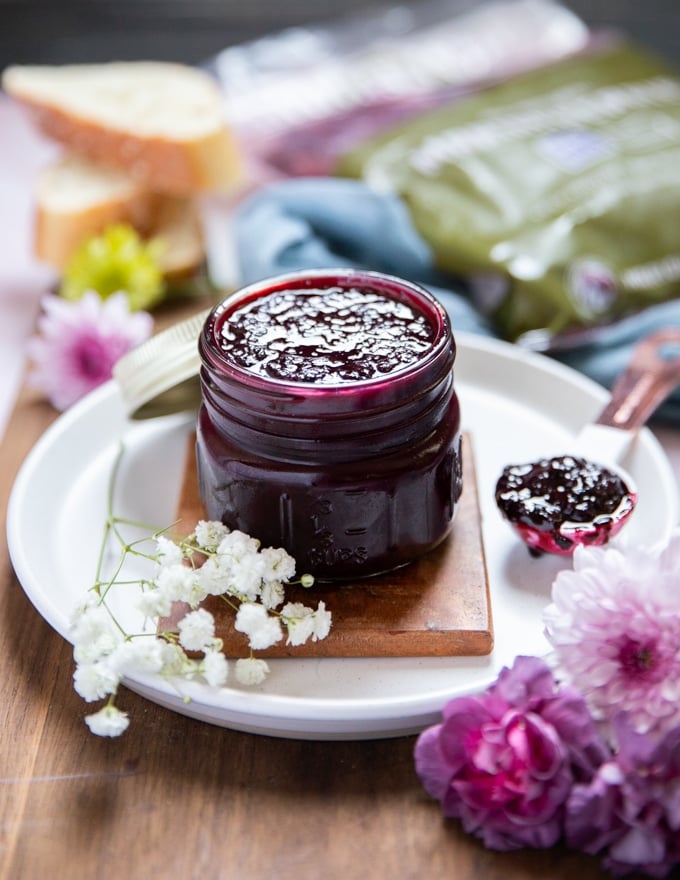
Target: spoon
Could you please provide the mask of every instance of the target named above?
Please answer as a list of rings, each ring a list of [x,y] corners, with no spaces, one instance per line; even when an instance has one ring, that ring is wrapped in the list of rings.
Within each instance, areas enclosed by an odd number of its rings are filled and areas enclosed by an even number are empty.
[[[574,442],[574,453],[506,467],[496,485],[496,502],[501,512],[536,556],[546,553],[569,555],[581,544],[595,546],[607,543],[624,526],[635,508],[638,492],[634,479],[618,463],[628,451],[637,433],[658,406],[680,382],[680,328],[658,331],[643,339],[636,347],[628,367],[617,379],[608,402],[595,422],[583,427]]]

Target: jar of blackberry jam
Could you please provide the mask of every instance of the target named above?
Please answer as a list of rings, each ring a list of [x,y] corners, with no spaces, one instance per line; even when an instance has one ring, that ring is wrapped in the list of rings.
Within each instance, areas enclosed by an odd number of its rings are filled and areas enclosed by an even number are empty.
[[[353,579],[384,572],[408,563],[440,543],[451,527],[462,486],[459,403],[453,385],[454,342],[447,314],[431,295],[412,283],[378,273],[349,270],[323,270],[280,276],[245,288],[211,311],[199,338],[202,404],[198,414],[197,449],[200,492],[208,517],[257,537],[264,546],[282,546],[295,557],[299,572],[310,572],[320,579]]]

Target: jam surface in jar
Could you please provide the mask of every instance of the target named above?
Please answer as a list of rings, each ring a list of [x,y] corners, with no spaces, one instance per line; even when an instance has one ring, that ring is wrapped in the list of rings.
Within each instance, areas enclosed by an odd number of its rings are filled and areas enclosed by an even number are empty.
[[[440,542],[451,528],[462,487],[459,404],[453,385],[454,344],[448,317],[437,301],[416,285],[376,273],[349,270],[323,271],[288,275],[250,286],[212,310],[200,338],[202,403],[196,428],[200,491],[208,517],[257,537],[264,546],[283,546],[296,560],[298,572],[310,572],[320,580],[361,578],[405,565]]]
[[[252,301],[232,312],[221,327],[223,350],[228,360],[249,371],[278,380],[308,383],[341,384],[373,379],[395,372],[415,363],[432,345],[434,330],[423,313],[416,311],[410,306],[374,291],[355,288],[330,287],[326,289],[282,290]]]

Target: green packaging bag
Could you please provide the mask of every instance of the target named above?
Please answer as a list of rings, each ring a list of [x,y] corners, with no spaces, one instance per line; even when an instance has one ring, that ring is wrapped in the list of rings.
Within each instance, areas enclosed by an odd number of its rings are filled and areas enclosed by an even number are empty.
[[[632,46],[616,44],[513,79],[411,121],[362,146],[342,159],[339,174],[364,178],[373,188],[398,194],[406,204],[417,229],[430,246],[438,269],[469,279],[476,305],[493,320],[501,336],[545,349],[576,331],[608,323],[645,307],[680,295],[680,79],[675,71]]]

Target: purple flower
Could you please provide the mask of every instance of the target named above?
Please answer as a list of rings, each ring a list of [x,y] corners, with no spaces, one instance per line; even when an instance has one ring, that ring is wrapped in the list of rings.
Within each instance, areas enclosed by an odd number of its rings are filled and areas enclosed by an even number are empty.
[[[89,291],[77,302],[68,302],[56,296],[43,297],[43,313],[38,323],[39,334],[28,342],[28,352],[34,364],[29,380],[33,386],[43,391],[56,409],[64,410],[94,388],[111,378],[113,365],[124,354],[149,336],[152,328],[152,317],[144,312],[130,313],[126,293],[117,293],[102,301],[96,293]]]
[[[680,531],[676,531],[667,544],[649,548],[578,548],[574,556],[574,571],[560,571],[553,585],[552,603],[545,611],[546,636],[553,646],[558,677],[584,694],[594,717],[605,724],[622,711],[628,713],[630,723],[640,734],[654,730],[660,733],[680,723],[680,610],[677,587],[680,580]]]
[[[613,726],[619,753],[602,765],[592,780],[574,785],[567,807],[566,832],[569,844],[592,854],[604,854],[603,865],[618,877],[633,871],[641,871],[652,877],[665,877],[680,860],[680,726],[670,730],[661,738],[638,733],[630,727],[630,719],[622,714],[615,719]]]
[[[508,850],[526,846],[545,847],[553,845],[562,834],[565,803],[574,780],[588,780],[609,754],[580,695],[570,689],[558,690],[549,668],[538,658],[518,657],[511,669],[503,669],[497,681],[481,695],[453,699],[444,709],[443,722],[423,732],[415,745],[416,769],[426,790],[441,803],[444,815],[460,819],[465,830],[479,836],[490,849]]]

